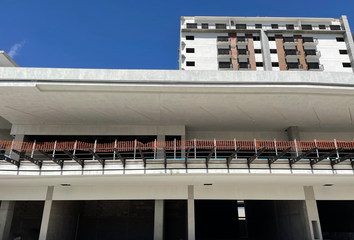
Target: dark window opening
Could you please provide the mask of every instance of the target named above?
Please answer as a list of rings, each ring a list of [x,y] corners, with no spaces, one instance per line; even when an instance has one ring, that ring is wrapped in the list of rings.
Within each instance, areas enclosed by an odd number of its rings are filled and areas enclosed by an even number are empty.
[[[187,61],[186,64],[186,66],[195,66],[195,62],[193,61]]]
[[[254,50],[256,54],[261,54],[261,52],[262,54],[261,49],[256,49]]]
[[[297,69],[301,68],[299,64],[300,63],[294,62],[287,62],[287,65],[288,69]]]
[[[229,37],[225,36],[218,36],[217,39],[218,42],[228,42],[229,41]]]
[[[344,42],[344,38],[340,37],[337,37],[336,40],[338,42]]]
[[[256,36],[252,38],[254,39],[252,40],[256,41],[260,41],[260,37],[258,36]]]
[[[279,67],[279,62],[272,62],[272,67]]]
[[[231,62],[219,62],[219,68],[230,68],[233,66],[229,63]]]
[[[229,49],[218,49],[218,55],[230,55],[231,53]]]
[[[256,62],[256,67],[263,67],[263,62]]]
[[[208,29],[209,27],[208,23],[202,23],[202,29]]]
[[[314,38],[312,37],[304,37],[303,40],[304,43],[308,42],[309,43],[313,43],[314,42]]]
[[[294,24],[286,24],[286,29],[289,30],[294,30]]]
[[[320,69],[320,66],[318,62],[314,62],[316,63],[307,63],[308,67],[309,70],[314,69]]]
[[[226,29],[226,24],[215,24],[217,30],[218,29]]]
[[[301,25],[303,31],[304,30],[312,30],[312,25]]]
[[[255,24],[255,28],[258,29],[262,29],[262,24]]]
[[[275,41],[275,37],[268,37],[268,40],[271,41]]]
[[[197,29],[197,23],[187,23],[187,28],[196,29]]]
[[[330,29],[333,30],[341,30],[341,27],[338,25],[330,25]]]
[[[326,29],[326,26],[324,25],[319,25],[319,29],[324,30]]]
[[[236,29],[247,29],[247,28],[246,24],[236,24]]]
[[[342,54],[348,54],[347,50],[339,50],[339,53]]]
[[[278,24],[271,24],[271,28],[274,29],[278,29]]]
[[[251,65],[247,62],[239,62],[239,68],[242,69],[250,69],[251,67]]]
[[[186,36],[186,40],[194,40],[194,36]]]
[[[305,55],[307,56],[310,55],[308,56],[312,56],[316,55],[316,50],[305,50]]]
[[[270,53],[272,54],[276,54],[277,53],[277,49],[270,49]]]
[[[186,48],[186,53],[195,53],[195,49],[193,48]]]
[[[342,66],[346,68],[347,67],[351,67],[351,63],[341,63],[344,65]]]

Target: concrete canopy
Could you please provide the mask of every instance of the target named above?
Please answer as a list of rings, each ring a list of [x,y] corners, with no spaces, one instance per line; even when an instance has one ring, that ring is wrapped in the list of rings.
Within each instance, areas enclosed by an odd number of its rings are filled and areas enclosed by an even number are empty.
[[[29,68],[0,68],[0,116],[16,125],[64,125],[68,124],[121,125],[161,125],[168,124],[185,125],[188,130],[227,131],[283,131],[289,126],[299,126],[302,131],[312,131],[347,132],[353,128],[354,100],[354,73],[290,72],[229,72],[207,71],[151,70],[53,69]]]

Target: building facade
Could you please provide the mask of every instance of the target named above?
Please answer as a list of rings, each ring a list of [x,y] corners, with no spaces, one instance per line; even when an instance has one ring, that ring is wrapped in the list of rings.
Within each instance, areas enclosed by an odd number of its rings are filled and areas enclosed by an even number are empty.
[[[0,52],[0,240],[15,239],[96,239],[154,240],[279,239],[351,239],[354,234],[354,124],[354,82],[353,65],[353,41],[346,16],[339,19],[245,18],[183,17],[181,28],[180,70],[133,70],[32,68],[19,67],[5,52]],[[187,62],[194,62],[194,66],[187,66]]]
[[[353,42],[346,15],[338,19],[326,18],[285,18],[263,17],[181,17],[180,49],[180,69],[187,70],[238,70],[261,71],[314,71],[337,72],[353,72],[353,66]]]

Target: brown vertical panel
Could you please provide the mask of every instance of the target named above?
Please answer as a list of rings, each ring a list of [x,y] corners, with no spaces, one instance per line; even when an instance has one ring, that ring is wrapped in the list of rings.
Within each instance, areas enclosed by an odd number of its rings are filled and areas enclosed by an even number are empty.
[[[236,33],[229,33],[229,36],[231,40],[231,51],[232,55],[231,62],[233,65],[233,70],[238,70],[238,63],[237,52],[236,39],[237,41]]]
[[[249,63],[251,64],[251,70],[256,70],[256,63],[254,49],[253,35],[251,34],[245,34],[246,38],[248,38],[248,51],[250,51]]]
[[[304,70],[308,70],[308,65],[307,67],[305,52],[303,46],[303,42],[302,35],[294,35],[294,39],[298,39],[298,41],[297,50],[300,51],[301,55],[299,59],[299,64],[302,64]]]
[[[285,71],[287,70],[287,66],[285,57],[285,53],[283,43],[283,39],[282,35],[275,35],[276,44],[278,57],[279,65],[279,67],[281,71]]]

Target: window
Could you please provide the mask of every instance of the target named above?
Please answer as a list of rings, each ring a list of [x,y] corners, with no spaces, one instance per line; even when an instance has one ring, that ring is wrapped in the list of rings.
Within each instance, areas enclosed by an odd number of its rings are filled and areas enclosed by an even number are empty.
[[[219,68],[230,68],[233,66],[229,63],[231,62],[219,62]]]
[[[279,62],[272,62],[272,67],[279,67]]]
[[[254,49],[254,50],[256,54],[260,54],[261,53],[261,49]]]
[[[197,29],[197,23],[187,23],[187,28],[196,29]]]
[[[218,29],[226,29],[226,24],[215,24],[217,30]]]
[[[236,24],[236,29],[246,29],[246,27],[247,29],[246,24]]]
[[[337,40],[335,41],[340,42],[344,42],[344,38],[339,37],[335,39]]]
[[[319,29],[324,30],[326,29],[326,26],[324,25],[319,25]]]
[[[262,24],[255,24],[255,28],[258,29],[262,29]]]
[[[227,42],[231,39],[229,37],[225,36],[218,36],[217,39],[218,42]]]
[[[349,67],[351,67],[351,63],[342,63],[344,68]]]
[[[187,34],[186,39],[187,40],[194,40],[194,36],[188,36]]]
[[[278,24],[271,24],[271,28],[274,29],[278,29]]]
[[[307,63],[308,67],[309,70],[314,69],[320,69],[320,66],[318,62],[313,62],[315,63]]]
[[[277,53],[277,49],[270,49],[270,53],[272,54],[276,54]]]
[[[340,25],[330,25],[330,29],[333,30],[341,30],[341,29]]]
[[[202,29],[208,29],[208,23],[202,23]]]
[[[260,37],[258,36],[256,36],[252,38],[254,39],[252,40],[256,41],[260,41]]]
[[[304,30],[312,30],[312,25],[301,25],[303,31]]]
[[[268,40],[271,41],[275,41],[275,37],[268,37]]]
[[[186,48],[186,53],[194,53],[195,51],[195,49],[193,48]]]
[[[339,53],[342,54],[348,54],[347,50],[339,50]]]
[[[263,67],[263,62],[256,62],[256,67]]]
[[[186,64],[186,66],[195,66],[195,62],[193,61],[187,61]]]
[[[294,30],[294,24],[286,24],[286,29],[289,30]]]

